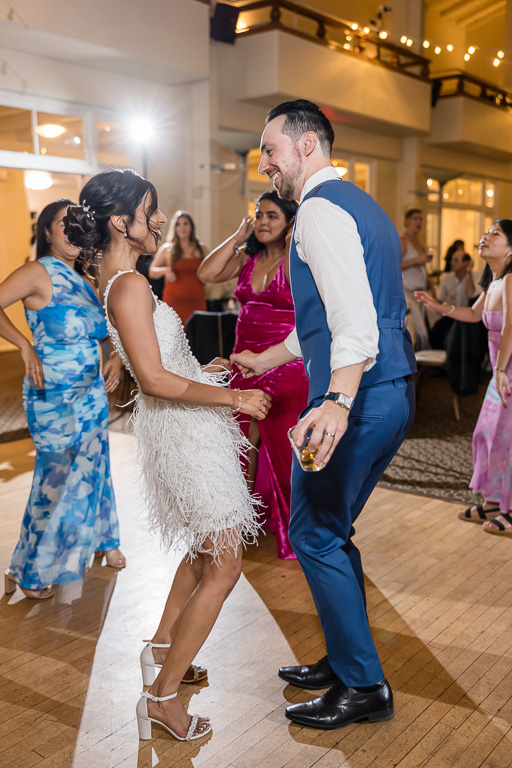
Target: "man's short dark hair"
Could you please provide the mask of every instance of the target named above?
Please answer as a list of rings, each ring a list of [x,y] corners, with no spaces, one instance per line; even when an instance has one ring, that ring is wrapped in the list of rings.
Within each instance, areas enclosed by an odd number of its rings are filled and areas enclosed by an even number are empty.
[[[287,115],[282,129],[282,133],[289,136],[293,141],[298,141],[304,133],[311,131],[317,134],[321,146],[324,153],[330,156],[334,140],[334,131],[330,122],[318,106],[307,100],[300,99],[293,101],[284,102],[272,109],[266,117],[265,124],[282,115]]]

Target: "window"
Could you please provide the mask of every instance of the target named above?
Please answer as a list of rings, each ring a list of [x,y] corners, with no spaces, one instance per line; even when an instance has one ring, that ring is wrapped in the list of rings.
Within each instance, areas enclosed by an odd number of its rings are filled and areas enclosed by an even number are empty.
[[[79,117],[38,112],[37,117],[36,132],[39,138],[39,154],[62,157],[80,159],[84,159],[83,136],[83,121]]]
[[[356,161],[354,164],[354,169],[353,180],[354,184],[369,194],[370,186],[370,164],[366,162],[360,162]]]
[[[19,152],[33,153],[34,149],[31,111],[5,106],[0,106],[0,150],[5,150]]]
[[[494,219],[493,214],[495,203],[495,186],[493,182],[475,179],[457,178],[448,181],[442,187],[436,179],[427,179],[427,195],[426,244],[433,248],[434,256],[431,271],[444,270],[444,256],[449,246],[457,239],[463,240],[465,250],[474,260],[476,273],[483,269],[483,262],[478,255],[478,245],[480,237]]]
[[[333,158],[330,163],[337,171],[341,178],[345,180],[350,181],[367,193],[370,191],[370,163],[351,159]]]

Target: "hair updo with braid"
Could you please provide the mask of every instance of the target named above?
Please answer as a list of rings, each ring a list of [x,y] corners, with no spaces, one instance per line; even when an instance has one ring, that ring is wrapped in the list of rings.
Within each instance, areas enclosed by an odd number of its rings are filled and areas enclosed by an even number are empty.
[[[144,242],[130,236],[130,228],[135,219],[137,209],[148,194],[149,202],[146,213],[146,219],[149,231],[153,233],[153,229],[150,225],[150,219],[158,207],[157,191],[153,185],[132,169],[112,169],[95,175],[85,185],[80,194],[78,205],[70,205],[63,219],[65,227],[64,232],[70,243],[81,249],[82,260],[87,264],[93,263],[96,259],[108,246],[111,240],[111,231],[109,225],[111,216],[120,215],[127,217],[126,224],[127,239],[144,249]],[[156,243],[159,235],[154,231]]]

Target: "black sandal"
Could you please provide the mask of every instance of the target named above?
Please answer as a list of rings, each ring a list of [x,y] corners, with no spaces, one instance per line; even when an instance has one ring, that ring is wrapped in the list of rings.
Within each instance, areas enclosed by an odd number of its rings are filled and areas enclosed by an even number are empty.
[[[477,505],[473,505],[465,509],[461,515],[460,511],[458,515],[461,520],[479,524],[481,524],[486,521],[489,521],[488,514],[493,513],[500,512],[500,507],[484,510],[482,504]],[[472,509],[475,508],[478,515],[478,518],[472,516]]]
[[[501,521],[496,518],[488,521],[499,530],[493,530],[492,528],[484,526],[483,530],[492,534],[506,536],[512,536],[512,517],[509,513],[503,512],[499,516],[503,518],[510,524],[510,527],[506,527]]]

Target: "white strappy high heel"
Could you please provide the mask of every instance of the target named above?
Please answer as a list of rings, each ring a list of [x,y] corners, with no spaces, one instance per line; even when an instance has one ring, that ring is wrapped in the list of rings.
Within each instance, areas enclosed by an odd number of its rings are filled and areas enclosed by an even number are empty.
[[[143,686],[151,686],[154,682],[162,666],[162,665],[155,662],[152,651],[153,648],[170,648],[170,644],[162,644],[154,643],[150,640],[143,640],[146,644],[141,652],[140,659],[143,682]]]
[[[196,714],[192,716],[185,738],[180,736],[162,722],[148,716],[147,699],[157,703],[172,699],[177,696],[177,692],[165,697],[156,697],[148,692],[143,692],[137,704],[136,710],[139,735],[140,740],[150,740],[152,737],[152,723],[158,724],[168,732],[176,739],[180,741],[189,741],[201,738],[211,732],[212,726],[209,724],[207,728],[199,733],[195,733],[200,716]]]
[[[170,644],[162,644],[154,643],[150,640],[143,640],[146,644],[141,652],[140,659],[143,682],[143,686],[151,686],[154,682],[163,664],[156,663],[151,649],[155,648],[170,648]],[[192,669],[193,675],[192,679],[184,677],[181,682],[188,684],[202,681],[207,678],[207,672],[204,668],[191,664],[188,671]],[[204,670],[204,674],[200,673]]]

